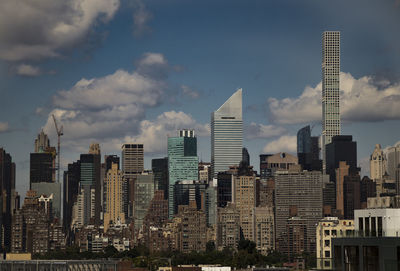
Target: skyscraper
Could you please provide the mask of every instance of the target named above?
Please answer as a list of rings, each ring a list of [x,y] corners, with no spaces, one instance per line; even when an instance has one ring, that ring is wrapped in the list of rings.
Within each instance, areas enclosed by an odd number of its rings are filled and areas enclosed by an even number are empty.
[[[217,111],[211,113],[211,153],[212,177],[216,178],[219,171],[222,172],[229,170],[229,167],[233,165],[238,165],[242,159],[243,135],[242,106],[242,89],[238,89]]]
[[[155,189],[156,190],[160,190],[164,191],[164,198],[168,200],[168,157],[164,157],[166,158],[162,158],[152,159],[152,170],[154,175]]]
[[[140,174],[144,169],[144,151],[143,144],[123,144],[122,149],[122,170],[125,178],[126,177],[131,177],[135,175]]]
[[[321,170],[321,162],[319,159],[319,137],[315,137],[311,136],[311,129],[309,125],[300,129],[297,134],[297,150],[298,162],[304,170]]]
[[[339,82],[340,72],[340,31],[324,31],[322,39],[322,138],[323,160],[323,168],[326,169],[326,153],[325,149],[326,145],[330,143],[333,136],[340,135],[340,130],[341,126],[340,121]]]
[[[168,137],[168,160],[169,182],[169,190],[168,194],[169,202],[169,219],[174,215],[174,186],[176,182],[183,180],[198,180],[198,168],[197,145],[197,139],[193,133],[189,136],[191,134],[179,132],[179,134],[184,136],[172,137]]]
[[[106,232],[111,223],[115,223],[120,220],[121,224],[125,222],[125,216],[123,208],[123,189],[122,172],[118,169],[119,165],[116,163],[112,163],[111,169],[107,170],[106,185],[106,199],[107,207],[106,211],[104,215],[104,231]]]
[[[373,152],[370,157],[370,175],[371,179],[375,181],[379,179],[382,179],[384,175],[386,172],[386,165],[387,161],[380,144],[376,144]]]
[[[148,209],[153,198],[155,189],[154,188],[154,177],[152,173],[144,172],[137,176],[135,183],[134,196],[135,196],[134,207],[134,224],[135,230],[139,230],[141,228]]]

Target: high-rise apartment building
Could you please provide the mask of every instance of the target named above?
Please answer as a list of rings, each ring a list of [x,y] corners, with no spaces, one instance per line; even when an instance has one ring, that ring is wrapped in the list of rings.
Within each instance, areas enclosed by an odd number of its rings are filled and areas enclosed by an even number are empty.
[[[218,208],[217,231],[217,247],[220,251],[225,248],[229,248],[236,249],[240,240],[240,214],[233,203],[229,202],[224,208]]]
[[[320,171],[302,171],[299,166],[292,166],[289,170],[276,172],[275,181],[275,202],[276,218],[275,222],[276,228],[276,238],[278,242],[279,251],[288,253],[289,245],[287,237],[287,226],[288,220],[292,217],[298,217],[306,221],[307,231],[307,251],[311,252],[315,251],[315,225],[322,217],[322,208],[323,200],[322,196],[323,182],[323,176]]]
[[[387,162],[385,154],[384,154],[380,144],[376,144],[373,152],[370,157],[370,175],[371,179],[375,181],[379,179],[382,179],[384,175],[386,172],[386,168]]]
[[[222,172],[229,170],[229,167],[233,165],[238,165],[242,159],[243,135],[242,106],[242,89],[238,89],[219,109],[211,114],[211,153],[212,177],[216,178],[219,171]]]
[[[116,224],[118,222],[125,223],[125,215],[123,211],[123,183],[122,172],[118,168],[118,164],[112,163],[111,170],[110,168],[107,172],[105,183],[106,191],[106,202],[107,208],[104,214],[104,231],[106,232],[112,223]]]
[[[325,171],[326,159],[325,146],[330,143],[333,136],[340,135],[341,124],[340,119],[340,96],[339,92],[340,84],[340,31],[324,31],[322,37],[322,139],[323,161],[323,167]]]
[[[269,154],[260,154],[260,175],[261,179],[267,180],[269,178],[274,176],[276,171],[281,170],[285,170],[289,169],[290,166],[299,164],[298,163],[298,158],[288,153],[282,152],[283,153]]]
[[[274,220],[274,210],[272,206],[266,207],[254,207],[254,240],[257,249],[260,253],[267,256],[270,251],[275,249],[275,240],[274,227],[275,229]]]
[[[240,215],[240,225],[242,229],[243,235],[245,239],[252,240],[254,239],[254,230],[253,226],[254,220],[254,209],[256,206],[256,178],[255,173],[252,169],[252,167],[242,168],[246,165],[241,165],[239,168],[239,174],[236,176],[234,176],[234,194],[233,198]]]
[[[125,177],[130,177],[141,173],[144,169],[144,149],[143,144],[123,144],[122,149],[122,170]]]
[[[169,203],[169,219],[175,214],[174,207],[174,186],[176,182],[186,180],[198,180],[198,168],[197,145],[197,139],[194,135],[194,133],[185,133],[187,134],[178,133],[184,136],[172,137],[168,137],[168,153],[169,189],[168,193]]]

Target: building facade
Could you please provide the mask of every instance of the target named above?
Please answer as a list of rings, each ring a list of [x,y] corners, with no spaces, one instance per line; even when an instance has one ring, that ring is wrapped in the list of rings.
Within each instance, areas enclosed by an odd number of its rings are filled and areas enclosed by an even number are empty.
[[[105,183],[106,193],[106,205],[107,207],[104,214],[104,231],[106,232],[111,224],[114,224],[118,222],[125,223],[125,214],[123,208],[123,183],[122,172],[118,168],[120,164],[112,163],[111,168],[107,172]]]
[[[322,140],[323,160],[323,164],[326,165],[325,146],[330,143],[333,136],[340,135],[341,126],[340,115],[340,96],[339,92],[340,84],[340,31],[324,31],[322,37]]]
[[[242,89],[238,89],[219,109],[211,114],[211,157],[212,177],[216,179],[218,172],[223,172],[229,170],[229,167],[233,165],[238,165],[242,159],[243,135],[242,104]]]

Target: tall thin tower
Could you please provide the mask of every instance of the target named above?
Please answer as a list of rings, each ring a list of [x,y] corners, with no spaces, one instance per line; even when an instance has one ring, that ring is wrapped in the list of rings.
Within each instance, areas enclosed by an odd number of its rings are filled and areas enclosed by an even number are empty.
[[[326,168],[326,145],[331,143],[332,137],[340,134],[340,107],[339,88],[340,66],[340,31],[324,31],[322,38],[322,141],[323,167],[324,173]]]
[[[217,177],[218,172],[221,172],[229,170],[229,166],[238,165],[242,159],[243,135],[242,104],[242,89],[238,89],[219,109],[211,114],[211,158],[212,176]]]

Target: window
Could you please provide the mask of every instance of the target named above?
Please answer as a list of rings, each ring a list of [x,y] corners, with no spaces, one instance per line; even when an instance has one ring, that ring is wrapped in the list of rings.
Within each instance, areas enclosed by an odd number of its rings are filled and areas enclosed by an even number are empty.
[[[330,251],[325,251],[325,258],[330,258]]]
[[[325,235],[329,235],[329,230],[325,230],[324,233]]]

